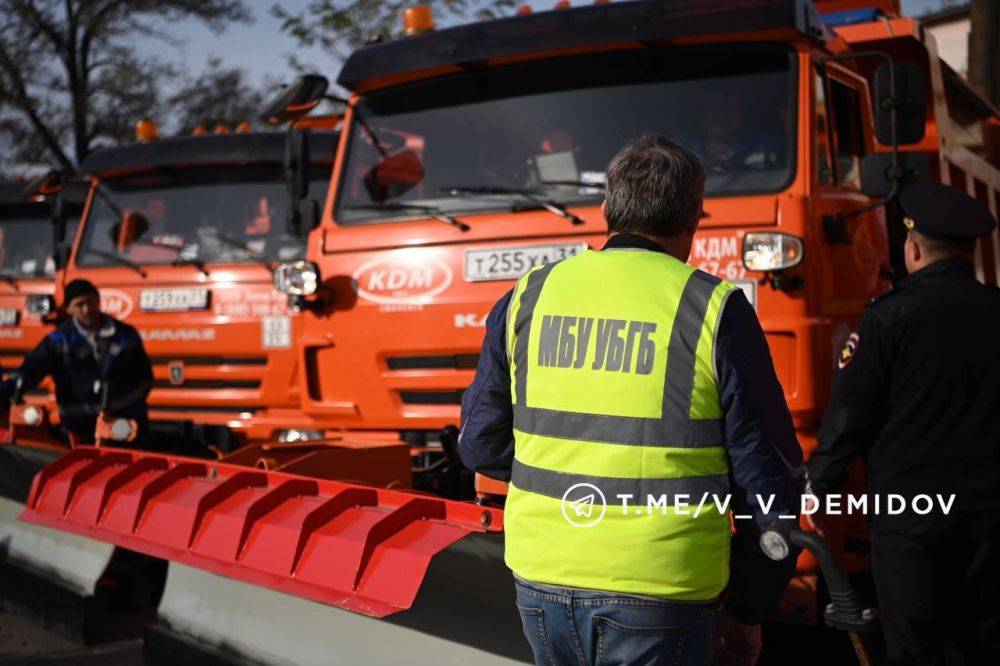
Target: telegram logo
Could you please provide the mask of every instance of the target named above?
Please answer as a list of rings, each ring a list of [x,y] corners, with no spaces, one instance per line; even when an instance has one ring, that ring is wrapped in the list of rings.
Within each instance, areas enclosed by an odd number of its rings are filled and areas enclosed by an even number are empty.
[[[606,513],[607,507],[606,499],[602,491],[594,485],[589,483],[579,483],[570,487],[564,494],[562,498],[561,507],[564,518],[573,526],[586,528],[593,527],[601,521]]]

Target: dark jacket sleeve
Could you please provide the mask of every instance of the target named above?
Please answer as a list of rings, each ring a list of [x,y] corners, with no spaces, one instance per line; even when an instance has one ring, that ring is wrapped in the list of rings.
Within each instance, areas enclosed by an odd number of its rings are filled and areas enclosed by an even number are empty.
[[[514,455],[513,416],[510,388],[510,373],[506,347],[506,315],[512,291],[508,291],[495,305],[486,320],[486,332],[473,383],[463,395],[459,444],[459,453],[465,465],[471,469],[486,476],[503,481],[509,481]]]
[[[814,493],[823,494],[836,491],[843,485],[846,468],[853,459],[867,450],[873,443],[886,415],[887,373],[885,365],[888,332],[879,317],[877,309],[873,306],[864,311],[853,341],[853,350],[845,346],[838,360],[839,367],[834,376],[830,399],[820,428],[817,448],[811,455],[808,466],[810,482]]]
[[[147,397],[152,388],[154,379],[151,363],[140,335],[136,332],[137,343],[134,352],[134,359],[133,364],[136,374],[138,386],[143,389],[143,400]]]
[[[732,542],[730,583],[726,607],[737,620],[749,624],[759,623],[765,611],[779,600],[794,571],[795,553],[779,563],[765,557],[758,544],[760,532],[784,515],[788,524],[797,526],[803,480],[802,454],[781,386],[777,379],[765,336],[755,313],[742,292],[736,291],[728,299],[720,320],[716,348],[716,365],[733,485],[732,507],[735,515],[736,533]]]
[[[33,388],[52,372],[53,366],[53,354],[48,336],[46,337],[31,351],[27,354],[18,370],[13,373],[17,376],[0,383],[0,400],[3,404],[3,409],[7,406],[16,391],[17,380],[19,376],[22,381],[22,390],[26,391]]]
[[[107,378],[113,386],[113,398],[106,407],[110,415],[135,416],[137,411],[145,413],[146,399],[153,385],[153,374],[151,364],[140,335],[136,329],[117,321],[120,332],[120,339],[124,347],[119,357],[115,360]]]

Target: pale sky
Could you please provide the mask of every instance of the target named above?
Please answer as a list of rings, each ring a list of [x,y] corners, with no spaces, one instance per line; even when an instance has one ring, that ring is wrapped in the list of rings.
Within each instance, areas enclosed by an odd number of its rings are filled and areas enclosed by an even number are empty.
[[[168,29],[174,36],[183,36],[183,43],[180,49],[152,40],[142,49],[144,53],[161,55],[196,72],[203,69],[208,58],[218,55],[226,66],[238,65],[248,71],[253,81],[262,82],[268,78],[282,83],[292,77],[285,56],[297,49],[294,40],[280,31],[280,22],[270,15],[269,10],[276,0],[246,0],[255,16],[253,24],[232,26],[220,35],[215,35],[199,23],[192,21],[180,23]],[[301,60],[316,65],[318,71],[334,81],[341,63],[334,57],[319,48],[297,53]],[[903,0],[904,13],[916,16],[943,5],[942,0]],[[290,12],[298,13],[305,10],[309,0],[283,0],[280,4]],[[552,7],[556,0],[528,1],[536,10]]]

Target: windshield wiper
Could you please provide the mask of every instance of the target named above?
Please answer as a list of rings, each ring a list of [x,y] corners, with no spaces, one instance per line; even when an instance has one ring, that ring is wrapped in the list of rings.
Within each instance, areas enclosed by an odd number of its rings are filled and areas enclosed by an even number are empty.
[[[600,182],[588,182],[577,180],[547,180],[542,182],[543,185],[589,188],[604,190],[606,189],[605,184]]]
[[[569,220],[576,226],[584,223],[583,219],[569,211],[562,205],[531,189],[490,186],[444,186],[440,190],[454,196],[463,194],[482,195],[501,195],[518,196],[533,202],[552,213]]]
[[[395,203],[389,202],[382,204],[376,204],[347,206],[346,210],[360,210],[417,211],[422,212],[433,218],[453,226],[464,232],[470,229],[468,225],[452,215],[447,213],[438,207],[426,205]]]
[[[0,272],[0,280],[2,280],[13,286],[16,286],[18,281],[18,277],[15,273],[5,272]]]
[[[140,265],[120,255],[95,248],[89,247],[84,247],[81,252],[89,253],[106,259],[114,261],[135,271],[140,274],[143,278],[147,277],[147,274]]]
[[[238,239],[227,236],[211,228],[206,228],[202,230],[217,240],[229,246],[242,251],[248,257],[252,260],[268,270],[268,272],[273,273],[271,262],[265,257],[252,249],[247,245]]]
[[[201,273],[207,277],[209,273],[206,268],[206,263],[194,258],[183,258],[178,255],[171,263],[171,266],[176,266],[189,265],[194,267]]]

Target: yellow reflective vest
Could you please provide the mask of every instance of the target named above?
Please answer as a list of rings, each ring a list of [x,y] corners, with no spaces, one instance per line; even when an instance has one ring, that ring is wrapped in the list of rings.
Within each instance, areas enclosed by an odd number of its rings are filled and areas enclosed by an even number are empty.
[[[519,577],[540,583],[685,600],[707,600],[716,598],[728,582],[730,525],[725,505],[729,472],[715,364],[715,334],[722,307],[734,286],[663,253],[633,249],[587,251],[561,262],[535,268],[517,283],[507,315],[507,348],[510,359],[515,442],[515,457],[505,510],[506,563]]]

